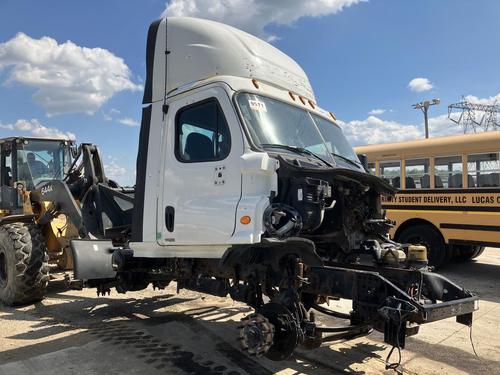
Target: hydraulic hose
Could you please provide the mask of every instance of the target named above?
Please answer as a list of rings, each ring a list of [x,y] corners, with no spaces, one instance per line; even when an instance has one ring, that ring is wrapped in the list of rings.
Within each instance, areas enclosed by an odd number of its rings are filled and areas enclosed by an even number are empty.
[[[352,315],[348,314],[339,312],[327,309],[327,308],[315,304],[311,307],[314,309],[326,315],[327,315],[342,319],[350,319]]]

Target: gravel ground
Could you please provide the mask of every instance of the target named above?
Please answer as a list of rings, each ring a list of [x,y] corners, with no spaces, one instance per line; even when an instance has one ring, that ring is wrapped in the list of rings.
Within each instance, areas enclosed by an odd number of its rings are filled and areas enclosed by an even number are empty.
[[[352,341],[336,343],[311,351],[299,350],[289,361],[273,362],[263,358],[250,358],[239,350],[237,339],[239,319],[250,312],[248,308],[230,300],[187,291],[177,294],[173,283],[164,291],[147,290],[120,295],[113,291],[110,296],[96,297],[94,290],[68,291],[61,280],[53,280],[47,298],[39,304],[15,309],[0,306],[0,375],[49,374],[191,374],[226,375],[249,374],[334,374],[338,373],[365,374],[394,373],[384,369],[384,360],[390,348],[383,343],[382,334],[376,333]],[[401,353],[405,374],[500,374],[500,342],[497,329],[500,325],[500,249],[489,248],[476,262],[451,265],[443,274],[481,296],[480,309],[475,315],[472,336],[479,358],[474,355],[470,341],[470,329],[450,319],[422,326],[419,335],[408,338],[406,350]],[[337,301],[334,307],[349,310],[346,301]],[[325,317],[318,317],[326,323],[333,324]]]

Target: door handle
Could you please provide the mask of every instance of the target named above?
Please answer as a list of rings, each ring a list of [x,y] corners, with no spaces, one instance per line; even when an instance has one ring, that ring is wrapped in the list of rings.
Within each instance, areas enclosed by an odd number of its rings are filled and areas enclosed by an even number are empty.
[[[174,230],[175,211],[174,207],[170,206],[166,206],[165,211],[165,222],[166,228],[169,232],[173,232]]]

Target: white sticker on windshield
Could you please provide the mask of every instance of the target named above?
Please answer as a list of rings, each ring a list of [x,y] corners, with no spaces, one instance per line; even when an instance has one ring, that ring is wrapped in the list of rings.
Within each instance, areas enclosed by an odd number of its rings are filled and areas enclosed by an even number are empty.
[[[267,111],[266,104],[263,102],[256,100],[249,100],[250,109],[254,111],[268,112]]]

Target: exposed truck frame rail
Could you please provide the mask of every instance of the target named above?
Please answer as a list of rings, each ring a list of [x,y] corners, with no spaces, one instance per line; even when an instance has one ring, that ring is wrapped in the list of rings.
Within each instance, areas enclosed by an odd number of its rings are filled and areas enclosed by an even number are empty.
[[[134,258],[133,250],[113,247],[110,242],[72,241],[76,263],[81,258],[85,261],[90,248],[94,248],[93,255],[99,259],[78,267],[82,274],[75,276],[84,278],[96,274],[95,265],[100,263],[100,279],[88,280],[86,285],[98,288],[98,293],[105,294],[113,287],[122,292],[140,289],[151,283],[154,287],[163,288],[172,280],[177,281],[178,287],[234,299],[245,303],[255,308],[256,312],[247,319],[242,326],[244,346],[251,354],[259,355],[264,354],[273,359],[287,359],[299,343],[307,348],[314,348],[327,341],[351,338],[370,333],[373,328],[384,333],[384,341],[396,347],[405,348],[405,337],[417,334],[419,325],[455,316],[459,324],[472,325],[472,313],[477,309],[478,297],[438,274],[415,269],[383,268],[330,263],[325,265],[306,241],[293,240],[267,247],[231,249],[223,260],[200,259],[158,259]],[[349,314],[332,311],[317,305],[331,298],[351,299],[353,309]],[[314,310],[345,319],[349,324],[339,327],[324,327],[315,325]],[[265,332],[269,330],[267,323],[281,332],[280,336],[269,338]],[[282,327],[282,320],[289,322]]]

